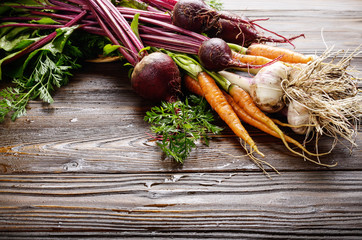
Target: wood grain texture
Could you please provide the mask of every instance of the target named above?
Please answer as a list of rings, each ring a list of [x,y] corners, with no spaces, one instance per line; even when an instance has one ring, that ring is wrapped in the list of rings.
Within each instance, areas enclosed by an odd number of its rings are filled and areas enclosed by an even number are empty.
[[[226,128],[221,135],[211,137],[210,148],[200,144],[182,166],[164,157],[158,147],[148,138],[149,127],[143,120],[144,113],[154,105],[139,98],[132,90],[123,63],[116,62],[105,64],[85,64],[81,70],[75,72],[69,84],[56,91],[53,104],[49,105],[38,101],[31,101],[27,115],[13,122],[8,120],[0,125],[0,239],[101,239],[118,238],[141,239],[145,238],[168,239],[362,239],[362,139],[360,133],[356,139],[357,146],[351,154],[346,147],[339,144],[332,154],[320,159],[326,163],[339,163],[335,168],[320,167],[289,154],[281,142],[249,126],[245,126],[266,156],[264,160],[270,163],[280,171],[281,176],[267,168],[272,179],[267,178],[253,162],[248,158],[235,137],[219,118],[216,123]],[[250,2],[224,1],[225,9],[246,15],[253,19],[270,17],[269,21],[259,22],[265,27],[287,36],[305,33],[306,37],[295,41],[296,50],[306,53],[322,53],[329,46],[335,45],[335,50],[355,48],[362,43],[362,2],[358,0],[339,1],[335,0],[271,1],[258,0]],[[353,60],[351,65],[362,72],[362,55]],[[327,150],[330,143],[327,138],[320,142],[321,151]],[[9,84],[0,81],[1,88]]]
[[[224,1],[224,8],[235,11],[240,15],[245,15],[252,19],[259,19],[270,18],[267,21],[259,22],[262,26],[279,33],[288,37],[304,33],[306,38],[297,39],[293,42],[298,50],[308,53],[321,52],[326,49],[326,44],[329,48],[333,46],[337,49],[353,49],[362,43],[362,3],[360,0],[342,1],[335,0],[321,1],[305,0],[301,1],[275,1],[268,3],[262,0],[247,2],[233,1]],[[285,45],[288,49],[293,47]],[[269,35],[266,31],[265,34]]]
[[[192,233],[198,236],[246,237],[253,235],[262,238],[272,235],[276,238],[283,238],[288,236],[317,238],[322,236],[336,238],[341,235],[362,236],[362,213],[360,200],[362,192],[362,178],[360,172],[350,171],[347,177],[342,171],[331,174],[315,172],[286,173],[270,180],[257,173],[234,172],[214,173],[153,174],[52,175],[16,175],[2,176],[0,180],[3,187],[1,193],[3,197],[1,201],[0,230],[15,231],[20,230],[36,232],[40,231],[72,232],[83,231],[90,235],[95,234],[99,231],[117,231],[139,237],[151,232],[153,236],[190,237]],[[347,192],[349,197],[345,198]]]

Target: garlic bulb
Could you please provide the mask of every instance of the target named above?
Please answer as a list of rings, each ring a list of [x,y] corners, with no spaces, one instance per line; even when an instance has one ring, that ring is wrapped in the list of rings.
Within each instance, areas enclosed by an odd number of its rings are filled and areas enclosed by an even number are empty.
[[[258,73],[254,78],[250,86],[250,93],[254,101],[259,108],[263,111],[270,113],[274,113],[280,111],[285,105],[283,100],[284,92],[281,87],[282,80],[287,79],[288,75],[289,67],[279,62],[277,62],[272,64],[261,69]]]
[[[297,126],[309,124],[309,120],[310,114],[308,110],[308,109],[298,102],[293,100],[289,103],[287,117],[288,122],[290,125]],[[309,126],[303,126],[299,127],[293,127],[291,128],[295,133],[300,134],[306,134],[308,130]]]

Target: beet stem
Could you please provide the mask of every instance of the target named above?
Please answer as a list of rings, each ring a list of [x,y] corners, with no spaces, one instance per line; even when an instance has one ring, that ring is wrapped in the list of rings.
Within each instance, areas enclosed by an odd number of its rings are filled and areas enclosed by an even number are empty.
[[[163,29],[162,29],[143,25],[139,27],[139,30],[144,33],[149,34],[161,35],[167,37],[175,39],[175,41],[179,42],[181,44],[179,39],[180,37],[180,35],[176,33],[171,32],[167,32]],[[188,36],[182,36],[182,42],[184,42],[184,41],[196,44],[200,44],[200,41]]]
[[[154,42],[155,41],[150,41],[144,40],[144,43],[150,46],[156,47],[157,48],[166,49],[172,51],[184,53],[191,54],[196,54],[198,53],[189,48],[182,46],[178,46],[170,44]]]
[[[99,7],[100,12],[101,12],[104,19],[107,19],[107,22],[110,28],[111,28],[127,49],[130,49],[131,53],[133,54],[138,52],[136,48],[133,44],[129,38],[128,34],[126,32],[122,27],[117,20],[110,11],[106,5],[104,5],[103,1],[94,1],[90,0],[90,2],[97,2]]]
[[[154,0],[142,0],[144,3],[149,4],[154,7],[161,10],[167,10],[172,11],[174,6],[174,5],[171,4],[167,2],[160,0],[162,1]]]
[[[66,8],[67,10],[68,11],[81,12],[81,10],[78,6],[74,6],[74,5],[63,2],[61,2],[57,0],[48,0],[48,2],[54,5],[55,5]]]
[[[67,1],[78,5],[81,6],[85,5],[84,0],[67,0]]]
[[[155,43],[161,43],[166,45],[169,44],[179,46],[177,45],[181,46],[186,49],[189,49],[190,52],[197,53],[198,50],[200,45],[196,43],[188,42],[182,42],[182,44],[178,41],[173,38],[170,38],[161,36],[157,36],[149,34],[141,34],[141,38],[148,41],[150,43],[154,42]],[[152,43],[151,45],[153,45]]]
[[[170,4],[167,2],[160,0],[162,1],[156,0],[151,1],[157,4],[157,5],[162,7],[163,8],[171,11],[172,10],[174,6]]]
[[[28,47],[11,58],[7,59],[2,63],[7,64],[14,61],[27,54],[43,46],[47,43],[49,42],[57,36],[57,32],[55,31],[53,32],[47,36],[39,40],[28,46]],[[64,27],[70,27],[72,26],[86,15],[87,11],[83,10],[79,15],[67,23]]]
[[[98,14],[96,10],[98,7],[97,5],[93,6],[91,2],[89,0],[88,3],[93,14],[106,35],[107,36],[108,36],[111,41],[114,45],[118,45],[119,43],[115,36],[114,36],[102,20],[102,19]],[[131,65],[134,66],[138,63],[139,60],[132,55],[123,48],[121,46],[119,49],[120,52]],[[98,11],[100,11],[99,8]]]
[[[57,18],[61,19],[70,20],[75,19],[73,18],[77,15],[68,15],[52,13],[47,12],[35,11],[30,11],[31,14],[36,15],[45,16],[53,18]]]
[[[208,37],[202,35],[185,29],[178,27],[170,23],[163,22],[155,19],[153,19],[146,17],[140,16],[139,18],[139,22],[140,21],[158,26],[163,27],[166,29],[177,32],[181,34],[187,35],[195,38],[201,40],[199,41],[204,41],[208,39]],[[133,19],[134,16],[132,15],[124,15],[125,18],[129,19]]]
[[[148,12],[149,11],[155,13],[157,13],[164,12],[160,10],[152,6],[151,6],[143,1],[141,0],[133,0],[135,1],[142,5],[145,5]]]
[[[22,21],[26,21],[39,20],[42,18],[40,17],[36,18],[38,17],[4,17],[2,18],[1,19],[2,22],[11,21],[17,21],[15,22]]]
[[[43,6],[37,6],[19,5],[5,5],[12,8],[16,8],[27,9],[32,10],[30,9],[37,10],[42,10],[46,9],[50,10],[65,11],[69,11],[80,12],[82,11],[78,8],[76,11],[75,8],[68,8],[56,6],[45,5]]]
[[[144,49],[144,45],[142,43],[135,34],[131,28],[129,24],[123,16],[111,2],[107,0],[102,0],[99,2],[103,2],[111,11],[115,16],[115,17],[119,22],[123,29],[127,34],[133,44],[134,44],[138,51]]]
[[[54,25],[48,24],[39,24],[21,23],[14,23],[12,24],[0,25],[0,28],[11,27],[26,27],[33,28],[46,29],[50,29],[66,27],[63,25],[58,25],[52,24]]]
[[[124,7],[117,7],[117,8],[121,14],[133,14],[133,15],[138,13],[143,17],[147,17],[162,21],[163,22],[165,22],[172,23],[170,15],[160,12],[152,12],[136,9]]]

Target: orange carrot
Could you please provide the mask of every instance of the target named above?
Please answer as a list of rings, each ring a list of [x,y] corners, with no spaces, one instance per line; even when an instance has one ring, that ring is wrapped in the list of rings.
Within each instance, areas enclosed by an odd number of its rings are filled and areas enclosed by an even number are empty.
[[[254,118],[270,127],[278,133],[279,133],[279,129],[271,119],[269,118],[256,106],[251,97],[247,92],[238,86],[236,85],[231,85],[229,89],[229,93],[233,98],[236,103],[250,115]]]
[[[245,110],[240,107],[228,93],[224,92],[223,93],[229,103],[233,108],[235,112],[241,120],[250,125],[253,126],[266,133],[277,138],[281,138],[279,134],[275,131],[270,128],[265,124],[255,119],[248,114]],[[302,147],[304,146],[294,139],[286,135],[285,136],[285,140],[290,143],[291,143],[300,148],[304,148]],[[310,155],[316,156],[317,154],[306,152]]]
[[[267,126],[278,134],[286,147],[287,147],[289,151],[319,165],[332,167],[336,165],[326,165],[311,159],[307,157],[301,153],[295,151],[295,150],[291,149],[286,140],[286,136],[273,121],[268,117],[256,106],[251,97],[246,91],[236,85],[231,85],[229,89],[229,93],[237,104],[247,113],[255,119],[259,121]],[[312,154],[302,146],[300,147],[303,151],[311,155],[316,155]],[[318,153],[317,156],[321,156]]]
[[[229,94],[222,90],[222,92],[226,99],[233,109],[234,111],[241,120],[275,137],[281,138],[280,137],[275,131],[271,130],[268,126],[261,122],[255,119],[245,112],[244,109],[239,106]],[[184,78],[184,82],[187,89],[191,92],[200,96],[204,96],[200,85],[198,81],[187,75]]]
[[[185,75],[184,78],[184,82],[186,89],[195,94],[200,96],[204,96],[204,94],[198,81],[194,79],[188,75]]]
[[[248,114],[244,109],[240,107],[228,93],[224,92],[223,93],[229,103],[233,108],[235,112],[241,120],[273,136],[278,137],[280,136],[275,132],[276,131],[271,130],[268,126],[261,122],[255,119]]]
[[[232,57],[243,63],[253,65],[263,65],[268,63],[274,60],[271,59],[266,57],[254,55],[249,55],[237,53],[238,52],[233,51],[232,53]]]
[[[241,62],[242,63],[252,66],[261,66],[258,68],[241,68],[240,70],[248,72],[255,75],[264,67],[272,64],[275,62],[279,61],[281,58],[281,56],[277,57],[279,58],[272,59],[262,56],[253,55],[249,55],[243,54],[233,51],[232,54],[233,59],[234,59]]]
[[[262,127],[265,131],[272,132],[265,124],[261,123],[253,118],[249,115],[238,105],[236,103],[233,99],[229,94],[222,90],[222,92],[226,99],[233,109],[234,111],[240,119],[249,124],[260,129],[261,131],[262,129],[256,126],[261,125],[264,126]],[[187,89],[191,92],[200,96],[204,96],[200,85],[198,81],[187,75],[184,78],[184,82]],[[275,131],[273,136],[275,135],[279,136]],[[263,127],[267,128],[265,130]]]
[[[286,62],[289,63],[307,63],[312,60],[313,60],[313,56],[307,56],[300,53],[295,52],[291,50],[283,48],[271,46],[263,44],[254,44],[250,46],[249,46],[246,52],[249,55],[262,56],[270,59],[274,59],[280,57],[280,61]]]
[[[198,75],[198,80],[205,97],[205,98],[213,109],[216,111],[221,118],[232,130],[239,138],[243,139],[246,143],[250,145],[250,147],[260,155],[265,156],[257,149],[256,145],[250,136],[241,123],[240,120],[234,111],[231,106],[227,101],[222,92],[217,85],[214,80],[210,75],[205,72],[200,72]]]

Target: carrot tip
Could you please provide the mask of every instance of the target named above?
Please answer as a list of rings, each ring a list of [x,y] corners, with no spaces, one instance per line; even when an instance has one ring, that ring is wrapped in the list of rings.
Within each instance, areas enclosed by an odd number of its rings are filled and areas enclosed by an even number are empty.
[[[265,157],[265,155],[263,153],[259,152],[257,153],[259,154],[263,157]]]
[[[241,146],[245,149],[248,154],[252,154],[254,152],[258,153],[261,157],[265,157],[265,156],[262,152],[261,153],[258,149],[255,143],[253,141],[251,145],[250,143],[250,151],[248,150],[246,146],[248,144],[243,139],[239,137],[239,141]]]
[[[253,147],[253,148],[255,152],[259,154],[261,157],[265,157],[265,155],[261,152],[258,150],[256,146]]]

